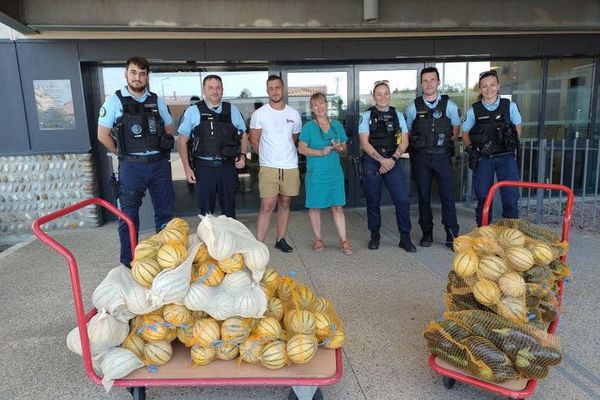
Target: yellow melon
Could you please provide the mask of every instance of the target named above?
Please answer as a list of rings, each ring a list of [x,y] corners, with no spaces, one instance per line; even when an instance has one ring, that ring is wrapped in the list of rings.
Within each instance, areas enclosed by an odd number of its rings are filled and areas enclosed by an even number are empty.
[[[316,296],[315,295],[312,289],[307,286],[303,285],[298,285],[294,291],[293,299],[301,309],[309,310]]]
[[[143,359],[144,353],[145,342],[141,336],[135,333],[130,333],[122,344],[122,347],[127,349],[133,352],[138,358]]]
[[[192,275],[192,282],[200,282],[202,285],[211,287],[219,285],[222,281],[225,275],[225,273],[219,268],[218,264],[207,261],[203,263],[198,265],[196,270]]]
[[[279,341],[274,341],[267,344],[263,347],[261,354],[261,365],[269,369],[277,369],[281,368],[285,366],[289,363],[289,359],[287,355],[286,343]]]
[[[323,347],[330,349],[334,349],[341,348],[344,343],[345,343],[346,337],[345,333],[343,329],[339,327],[336,328],[329,337],[324,340]]]
[[[159,341],[157,342],[147,343],[144,348],[144,359],[147,365],[164,365],[171,359],[172,355],[172,347],[170,342],[164,341]]]
[[[281,332],[281,326],[279,322],[275,318],[271,317],[266,317],[259,320],[252,332],[256,337],[263,339],[275,340],[280,336]]]
[[[506,252],[506,257],[509,263],[509,267],[514,270],[518,272],[524,272],[528,270],[533,266],[534,262],[533,256],[531,252],[527,249],[522,247],[510,247]]]
[[[202,243],[199,248],[194,258],[193,263],[195,264],[199,264],[203,262],[210,257],[208,251],[207,247],[205,243]]]
[[[453,263],[453,269],[459,276],[463,278],[467,278],[473,275],[477,270],[479,260],[477,256],[474,251],[470,250],[465,250],[467,251],[458,252],[454,258]]]
[[[174,304],[168,304],[164,306],[163,313],[163,317],[165,321],[177,326],[184,324],[188,324],[192,319],[191,313],[184,305]]]
[[[267,299],[275,298],[274,297],[276,293],[276,287],[274,290],[273,288],[268,286],[261,282],[260,285],[259,283],[261,290],[266,294],[264,295],[268,298]]]
[[[178,335],[178,327],[174,325],[173,325],[169,327],[166,327],[166,334],[163,340],[170,342],[171,342],[176,339],[177,339]]]
[[[186,235],[188,234],[190,229],[189,225],[186,221],[181,218],[175,217],[170,221],[166,224],[165,229],[174,228],[176,228],[183,231]]]
[[[270,267],[267,267],[264,272],[263,276],[261,280],[261,284],[263,284],[270,289],[274,291],[276,291],[276,290],[279,285],[281,278],[280,274],[274,269]]]
[[[264,341],[261,339],[251,336],[239,345],[239,355],[242,360],[251,364],[259,364],[261,359],[262,350],[264,346]]]
[[[555,258],[554,252],[550,246],[544,243],[540,242],[536,242],[527,247],[532,254],[535,264],[544,266],[550,264]]]
[[[521,247],[525,245],[525,238],[524,234],[520,231],[516,229],[512,228],[505,228],[498,236],[498,241],[502,247],[507,248],[517,246]]]
[[[236,317],[230,317],[223,321],[220,328],[221,332],[221,338],[225,343],[238,344],[242,342],[247,339],[252,329],[252,325],[249,318]]]
[[[160,315],[152,314],[148,314],[143,317],[143,326],[137,331],[141,331],[140,334],[143,339],[149,342],[155,342],[164,340],[167,334],[167,330],[164,319]]]
[[[492,306],[497,304],[500,300],[501,296],[501,292],[497,284],[491,280],[485,279],[480,279],[473,287],[473,293],[477,301],[482,304],[486,306]]]
[[[496,239],[498,237],[499,229],[498,227],[492,225],[488,225],[486,226],[482,226],[476,229],[475,231],[478,235],[492,239]]]
[[[205,312],[201,310],[197,310],[193,311],[190,311],[193,318],[193,319],[197,320],[198,319],[209,317],[209,315]]]
[[[488,279],[495,282],[504,274],[508,272],[508,268],[502,259],[496,256],[492,255],[487,255],[480,258],[478,263],[477,274],[480,279]]]
[[[472,248],[473,244],[473,239],[474,238],[469,235],[462,235],[455,238],[454,239],[453,244],[453,248],[456,253],[459,253],[467,250]]]
[[[311,360],[317,352],[318,346],[317,338],[313,335],[302,334],[298,334],[291,337],[287,342],[286,349],[289,359],[296,364],[302,364]]]
[[[178,228],[172,227],[170,228],[165,228],[161,233],[162,236],[165,243],[171,241],[175,241],[183,244],[187,244],[187,232]]]
[[[283,320],[284,312],[284,307],[283,303],[279,298],[275,297],[270,297],[267,304],[267,309],[264,315],[267,317],[272,317],[279,321]]]
[[[216,350],[216,357],[221,360],[227,361],[232,360],[239,355],[239,349],[237,345],[224,343],[218,346]]]
[[[527,311],[525,300],[511,297],[504,296],[497,305],[498,314],[516,323],[521,324],[528,322]]]
[[[147,288],[151,287],[155,277],[162,271],[162,269],[158,262],[153,259],[149,258],[144,258],[140,259],[131,261],[131,271],[133,279],[141,285]]]
[[[191,355],[192,366],[200,365],[204,365],[208,364],[214,360],[216,356],[216,350],[211,347],[205,347],[198,345],[200,344],[196,344],[191,347],[190,353]]]
[[[190,321],[189,325],[182,325],[177,328],[177,339],[187,347],[190,347],[195,344],[194,329],[195,321]]]
[[[328,313],[331,307],[331,303],[328,299],[321,297],[316,297],[311,307],[311,311],[317,312]]]
[[[296,288],[297,284],[295,280],[290,277],[282,277],[276,291],[278,297],[285,303],[292,303],[292,291]]]
[[[317,312],[314,313],[315,321],[315,335],[319,341],[321,341],[329,336],[331,333],[332,322],[328,315],[323,313]]]
[[[507,272],[498,279],[498,285],[503,294],[507,296],[516,298],[520,298],[525,295],[526,291],[526,283],[524,279],[516,272]]]
[[[147,239],[138,243],[134,251],[134,260],[146,258],[155,259],[157,255],[159,249],[162,244],[152,239]]]
[[[235,253],[230,257],[224,260],[218,261],[218,265],[221,270],[226,273],[232,273],[237,272],[242,270],[244,266],[244,260],[241,254]]]
[[[164,244],[159,250],[157,256],[157,260],[159,265],[165,269],[169,268],[173,268],[179,266],[186,257],[185,248],[183,248],[174,244]]]
[[[313,334],[315,326],[315,318],[313,313],[307,310],[290,310],[284,317],[284,322],[285,330],[289,333],[304,333]]]
[[[195,322],[193,330],[194,341],[198,344],[203,347],[209,347],[217,342],[220,338],[220,327],[218,322],[212,318],[203,318]]]

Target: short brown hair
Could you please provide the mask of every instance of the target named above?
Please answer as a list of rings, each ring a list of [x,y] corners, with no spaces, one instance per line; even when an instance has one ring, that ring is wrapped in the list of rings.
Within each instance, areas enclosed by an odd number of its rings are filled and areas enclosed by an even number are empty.
[[[204,87],[206,82],[209,80],[214,79],[218,81],[221,85],[223,84],[222,81],[221,77],[215,74],[210,74],[206,76],[205,76],[203,80],[202,85]]]
[[[133,56],[128,59],[126,63],[126,70],[132,64],[136,65],[138,67],[143,70],[145,70],[150,73],[150,65],[146,58],[139,56]]]
[[[267,84],[272,81],[277,80],[281,81],[282,85],[284,85],[283,79],[278,75],[272,74],[274,75],[270,75],[267,80]]]

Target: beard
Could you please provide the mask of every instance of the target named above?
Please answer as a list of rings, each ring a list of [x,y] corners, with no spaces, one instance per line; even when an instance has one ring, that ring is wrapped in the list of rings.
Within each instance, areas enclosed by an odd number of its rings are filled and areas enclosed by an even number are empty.
[[[147,84],[143,84],[139,81],[129,81],[127,82],[129,87],[130,88],[137,92],[144,92],[147,86]]]

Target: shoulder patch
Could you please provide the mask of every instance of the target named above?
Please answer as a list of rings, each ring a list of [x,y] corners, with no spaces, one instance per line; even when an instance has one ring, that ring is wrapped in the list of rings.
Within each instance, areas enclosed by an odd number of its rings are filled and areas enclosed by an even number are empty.
[[[363,117],[362,113],[359,117],[358,125],[360,125],[363,121]]]
[[[99,114],[100,117],[104,117],[106,115],[106,111],[105,107],[101,107]]]

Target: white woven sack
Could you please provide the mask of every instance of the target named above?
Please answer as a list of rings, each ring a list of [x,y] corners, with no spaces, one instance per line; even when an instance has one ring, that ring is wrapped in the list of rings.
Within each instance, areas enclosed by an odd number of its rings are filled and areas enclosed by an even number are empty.
[[[125,340],[129,331],[129,324],[126,322],[121,322],[116,319],[105,311],[101,310],[100,312],[91,318],[87,325],[88,334],[90,345],[90,351],[93,356],[119,345]],[[67,335],[67,347],[73,352],[82,356],[82,349],[78,326]]]
[[[135,314],[129,311],[127,307],[127,299],[125,295],[127,280],[126,275],[131,274],[129,269],[122,265],[112,269],[101,283],[97,287],[93,293],[92,300],[93,305],[99,310],[104,309],[118,320],[122,322],[126,322],[133,318]]]
[[[235,219],[224,216],[215,217],[211,215],[201,217],[201,221],[197,229],[197,235],[202,241],[206,243],[209,254],[218,261],[226,259],[237,253],[242,253],[246,265],[252,272],[253,278],[257,283],[261,280],[266,266],[269,260],[269,252],[267,247],[261,242],[257,241],[247,227]]]
[[[135,370],[144,366],[145,365],[134,353],[127,349],[119,347],[112,349],[104,356],[101,365],[103,376],[102,383],[107,393],[112,387],[115,379],[119,379],[125,377]]]

